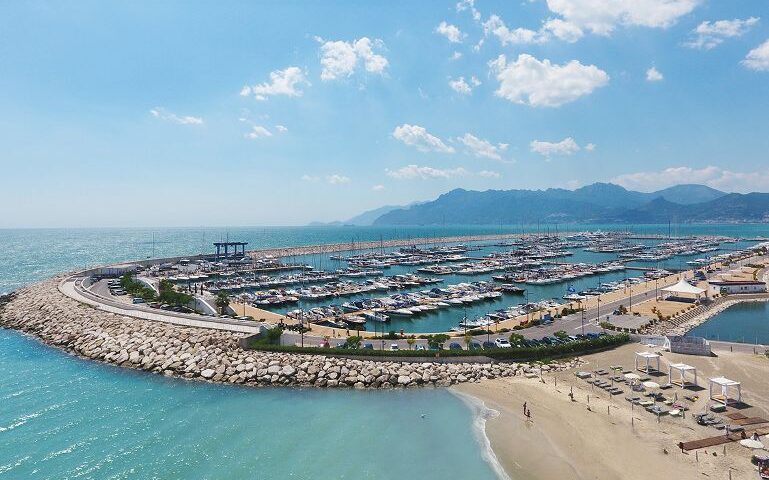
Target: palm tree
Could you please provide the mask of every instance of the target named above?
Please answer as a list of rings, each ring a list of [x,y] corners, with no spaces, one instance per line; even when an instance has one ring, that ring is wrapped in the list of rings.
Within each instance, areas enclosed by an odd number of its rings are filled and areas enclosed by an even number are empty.
[[[470,344],[473,338],[473,336],[471,333],[467,332],[464,335],[465,345],[466,343],[466,347],[469,351],[470,347]]]
[[[217,295],[215,302],[215,307],[219,310],[220,314],[225,314],[226,310],[229,305],[229,297],[227,293],[221,290]]]
[[[409,350],[412,350],[414,343],[415,345],[416,339],[412,336],[406,340],[408,345],[409,345]]]

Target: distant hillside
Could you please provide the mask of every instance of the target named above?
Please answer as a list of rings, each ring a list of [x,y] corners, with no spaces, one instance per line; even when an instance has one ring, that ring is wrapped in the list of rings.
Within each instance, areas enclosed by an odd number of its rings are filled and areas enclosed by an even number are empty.
[[[414,202],[407,205],[385,206],[366,211],[345,221],[319,222],[311,222],[309,226],[336,226],[343,225],[366,226],[372,225],[374,221],[383,215],[397,209],[407,208],[411,206],[419,204],[421,202]]]
[[[597,183],[574,190],[557,189],[537,190],[502,190],[472,191],[456,189],[440,196],[436,200],[405,208],[393,209],[381,215],[373,223],[377,225],[468,224],[507,224],[544,222],[553,223],[632,223],[701,222],[758,222],[769,221],[769,194],[760,193],[742,194],[728,194],[702,185],[681,185],[650,193],[630,191],[620,186],[606,183]]]
[[[692,184],[683,184],[667,188],[656,192],[652,195],[658,196],[670,202],[686,205],[695,204],[715,200],[728,194],[707,186]]]

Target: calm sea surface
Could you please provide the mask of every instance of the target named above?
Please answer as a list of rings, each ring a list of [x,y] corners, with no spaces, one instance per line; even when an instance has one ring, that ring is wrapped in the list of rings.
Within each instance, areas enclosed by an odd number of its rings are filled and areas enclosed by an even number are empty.
[[[472,409],[445,390],[419,390],[384,392],[329,391],[288,389],[251,389],[169,379],[79,360],[11,331],[0,329],[0,479],[34,478],[165,479],[190,478],[218,479],[347,478],[353,479],[454,478],[490,479],[496,477],[474,433]],[[211,242],[226,239],[249,242],[249,248],[489,233],[536,231],[536,227],[492,227],[305,227],[0,230],[0,292],[10,291],[54,274],[86,266],[133,259],[211,252]],[[765,225],[674,227],[672,234],[717,234],[749,237],[769,234]],[[668,233],[668,225],[631,227],[636,233]],[[569,226],[568,230],[613,229],[617,226]],[[574,261],[596,261],[587,254],[579,254]],[[555,296],[556,292],[541,292],[536,296]]]
[[[733,305],[687,333],[687,335],[703,337],[708,339],[765,345],[769,344],[769,302],[747,302]]]

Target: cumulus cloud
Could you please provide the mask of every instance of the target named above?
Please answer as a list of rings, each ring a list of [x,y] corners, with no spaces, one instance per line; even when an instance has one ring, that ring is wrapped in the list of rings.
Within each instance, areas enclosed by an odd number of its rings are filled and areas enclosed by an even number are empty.
[[[679,184],[703,184],[721,190],[729,192],[736,192],[769,191],[769,170],[749,172],[738,172],[715,166],[707,166],[699,169],[685,166],[667,168],[659,171],[648,171],[619,175],[610,181],[629,189],[651,192]]]
[[[495,95],[515,103],[539,107],[557,107],[591,93],[597,88],[605,86],[609,80],[608,74],[594,65],[584,65],[575,59],[563,65],[553,64],[547,59],[541,61],[529,54],[520,54],[515,62],[509,63],[505,55],[501,55],[489,64],[491,72],[496,75],[499,85]]]
[[[655,67],[650,67],[646,72],[646,80],[650,82],[655,82],[663,80],[664,77],[663,77],[662,73],[658,71]]]
[[[747,68],[758,71],[769,71],[769,39],[749,52],[741,63]]]
[[[574,43],[583,37],[584,33],[582,29],[573,23],[556,18],[547,20],[542,27],[542,31],[548,32],[559,39],[570,43]]]
[[[449,58],[452,60],[457,60],[461,58],[462,57],[462,53],[458,51],[454,51],[451,57]]]
[[[282,125],[276,125],[275,128],[278,132],[283,133],[287,132],[288,130],[288,128]]]
[[[458,93],[465,95],[468,95],[472,93],[473,88],[478,86],[482,83],[474,76],[472,76],[469,83],[465,79],[462,75],[457,79],[450,79],[448,83],[451,88]]]
[[[449,24],[443,20],[438,26],[435,31],[440,34],[447,38],[451,43],[461,43],[465,35],[455,25]]]
[[[468,171],[461,167],[453,169],[438,169],[426,166],[420,166],[412,164],[395,170],[385,169],[386,176],[400,180],[427,179],[447,179],[455,177],[468,176]]]
[[[202,117],[188,116],[181,116],[166,110],[161,107],[156,107],[150,110],[150,114],[154,117],[164,121],[168,121],[174,123],[182,125],[201,125],[204,123]]]
[[[488,178],[498,178],[501,176],[498,172],[486,170],[481,170],[483,171],[478,172],[478,176]]]
[[[615,0],[609,1],[587,0],[547,0],[547,5],[550,11],[558,15],[565,21],[577,28],[601,35],[609,35],[618,25],[631,26],[640,26],[652,28],[667,28],[676,23],[678,19],[690,13],[700,4],[702,0]]]
[[[571,155],[579,151],[581,148],[572,137],[568,137],[558,142],[551,142],[536,140],[530,142],[530,150],[547,158],[554,156],[564,156]]]
[[[741,19],[710,21],[704,21],[697,26],[692,32],[692,39],[683,45],[692,48],[708,50],[720,45],[725,39],[739,37],[746,33],[759,22],[759,18],[755,17],[751,17],[746,19]]]
[[[283,70],[278,70],[271,72],[269,81],[252,86],[244,86],[239,94],[242,96],[249,96],[253,95],[257,100],[263,101],[272,96],[281,95],[291,97],[300,97],[303,93],[300,89],[300,85],[310,85],[300,67],[291,66]]]
[[[350,178],[346,176],[338,174],[332,174],[325,177],[326,182],[332,185],[340,185],[347,184],[351,182]]]
[[[251,131],[245,134],[245,138],[250,139],[255,139],[267,137],[271,137],[274,135],[268,129],[262,126],[257,125],[253,125]]]
[[[495,145],[485,139],[481,139],[469,133],[467,133],[461,137],[455,139],[467,147],[468,151],[477,157],[481,157],[501,161],[502,159],[502,154],[508,149],[508,144],[498,143],[500,144]]]
[[[371,187],[372,191],[381,191],[385,190],[385,186],[381,184],[378,184]]]
[[[351,42],[341,41],[325,41],[319,37],[315,39],[321,43],[320,49],[322,70],[321,79],[325,81],[351,77],[361,65],[366,72],[376,74],[383,74],[388,65],[388,59],[379,53],[374,53],[375,49],[380,50],[384,48],[384,44],[380,39],[371,40],[367,36]]]
[[[431,151],[443,153],[454,153],[455,149],[451,146],[447,145],[439,138],[431,134],[423,127],[416,125],[403,124],[395,128],[393,133],[393,137],[407,145],[412,146],[423,152],[429,152]]]
[[[591,152],[595,150],[596,146],[596,145],[592,143],[587,143],[589,144],[585,145],[584,149]]]

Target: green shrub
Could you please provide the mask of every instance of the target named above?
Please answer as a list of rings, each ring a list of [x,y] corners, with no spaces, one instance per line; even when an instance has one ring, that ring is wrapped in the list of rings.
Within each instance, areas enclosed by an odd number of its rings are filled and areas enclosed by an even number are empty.
[[[471,356],[483,356],[498,360],[544,360],[559,357],[585,354],[616,347],[630,341],[629,335],[622,333],[622,334],[602,336],[596,339],[569,342],[562,344],[533,347],[519,347],[499,349],[495,348],[482,350],[440,350],[440,357]],[[301,347],[261,343],[252,341],[248,347],[255,350],[294,353],[374,357],[416,357],[426,358],[434,356],[437,352],[430,352],[407,350],[394,351],[382,350],[368,350],[364,349],[352,350],[337,348],[327,348]]]

